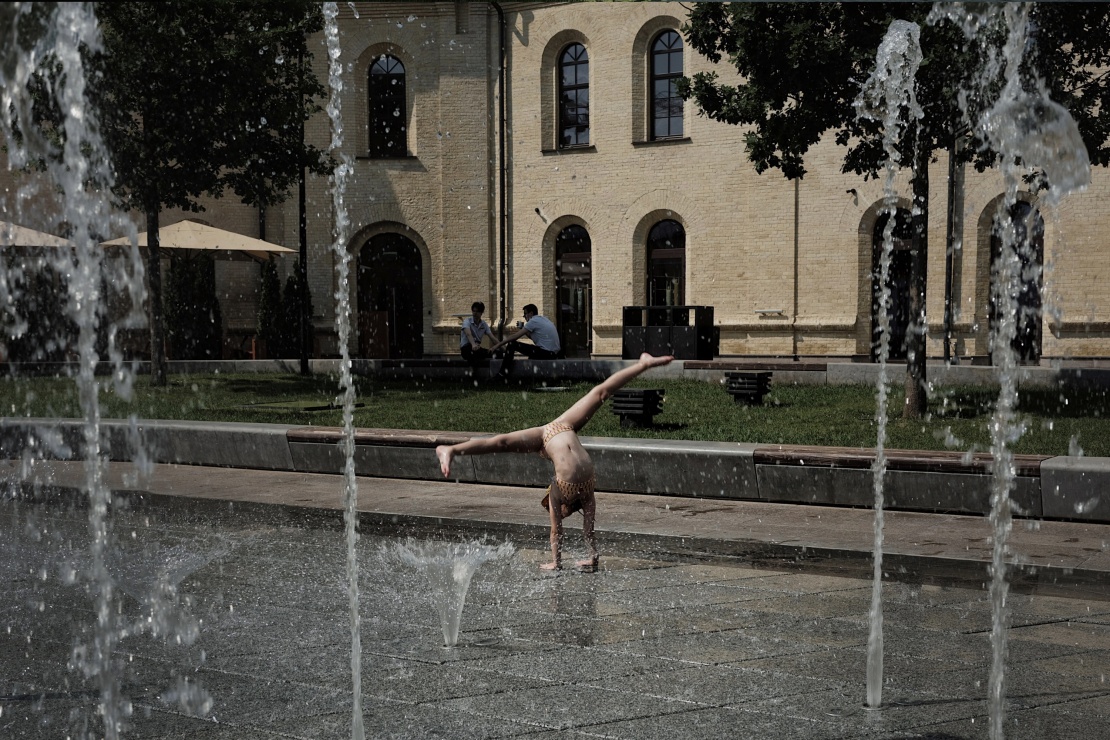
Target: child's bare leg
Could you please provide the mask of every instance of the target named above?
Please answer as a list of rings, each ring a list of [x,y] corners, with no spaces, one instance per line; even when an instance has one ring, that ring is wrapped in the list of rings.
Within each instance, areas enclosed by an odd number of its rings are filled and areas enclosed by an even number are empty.
[[[561,510],[562,503],[561,498],[556,492],[556,486],[552,486],[549,492],[549,509],[551,526],[549,539],[552,558],[551,562],[540,565],[543,570],[557,570],[561,568],[561,545],[563,533]]]
[[[445,478],[449,476],[451,463],[455,454],[454,446],[442,445],[436,447],[435,452],[440,464],[441,470]]]
[[[582,511],[583,517],[583,535],[589,556],[585,559],[577,561],[576,565],[580,570],[592,572],[597,570],[599,559],[595,530],[596,500],[592,492],[583,503]]]
[[[444,477],[448,477],[453,457],[457,455],[471,455],[501,452],[535,452],[542,448],[542,428],[538,427],[505,434],[475,438],[456,445],[441,445],[435,449]]]
[[[644,352],[636,364],[617,371],[591,390],[558,418],[558,420],[570,424],[577,430],[582,428],[612,394],[650,368],[666,365],[673,360],[673,356],[654,357]]]

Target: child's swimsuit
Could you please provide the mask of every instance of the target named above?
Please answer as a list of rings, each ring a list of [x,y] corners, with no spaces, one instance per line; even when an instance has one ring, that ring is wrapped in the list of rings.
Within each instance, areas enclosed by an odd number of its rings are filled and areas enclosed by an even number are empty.
[[[586,498],[594,492],[595,482],[595,477],[591,476],[588,480],[578,483],[572,483],[562,480],[556,475],[549,486],[548,493],[543,498],[540,505],[549,510],[550,493],[553,487],[557,486],[560,492],[562,517],[564,518],[581,509]],[[564,422],[555,421],[548,424],[543,428],[543,448],[540,453],[543,457],[550,459],[546,452],[546,448],[551,439],[562,433],[575,431],[573,426]]]

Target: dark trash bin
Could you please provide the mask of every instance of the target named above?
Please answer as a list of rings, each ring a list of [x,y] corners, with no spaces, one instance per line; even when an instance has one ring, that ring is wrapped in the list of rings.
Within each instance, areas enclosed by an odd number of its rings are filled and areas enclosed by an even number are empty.
[[[624,306],[622,313],[622,359],[637,359],[643,351],[653,355],[672,355],[677,359],[712,360],[719,352],[719,328],[713,325],[713,306]]]

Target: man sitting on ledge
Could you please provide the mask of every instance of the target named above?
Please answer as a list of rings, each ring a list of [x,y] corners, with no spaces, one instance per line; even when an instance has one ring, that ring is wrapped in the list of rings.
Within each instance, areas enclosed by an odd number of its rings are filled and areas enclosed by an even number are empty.
[[[515,353],[518,352],[532,359],[556,359],[559,355],[561,346],[557,329],[552,322],[538,313],[538,308],[533,304],[528,304],[523,307],[525,323],[521,329],[497,343],[491,348],[495,353],[503,347],[504,356],[500,371],[496,377],[507,378],[512,370]],[[531,340],[532,344],[516,341],[525,337]]]

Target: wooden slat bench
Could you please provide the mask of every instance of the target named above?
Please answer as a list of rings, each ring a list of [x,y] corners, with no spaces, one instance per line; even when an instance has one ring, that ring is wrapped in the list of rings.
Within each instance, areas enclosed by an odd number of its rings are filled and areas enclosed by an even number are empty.
[[[742,401],[750,405],[758,405],[762,404],[764,396],[769,392],[772,375],[771,371],[757,371],[753,372],[726,372],[726,391],[732,396],[734,401],[738,402]]]
[[[615,392],[612,398],[611,412],[620,417],[620,423],[622,427],[635,426],[651,426],[654,416],[662,412],[662,406],[665,394],[665,389],[622,389]]]

